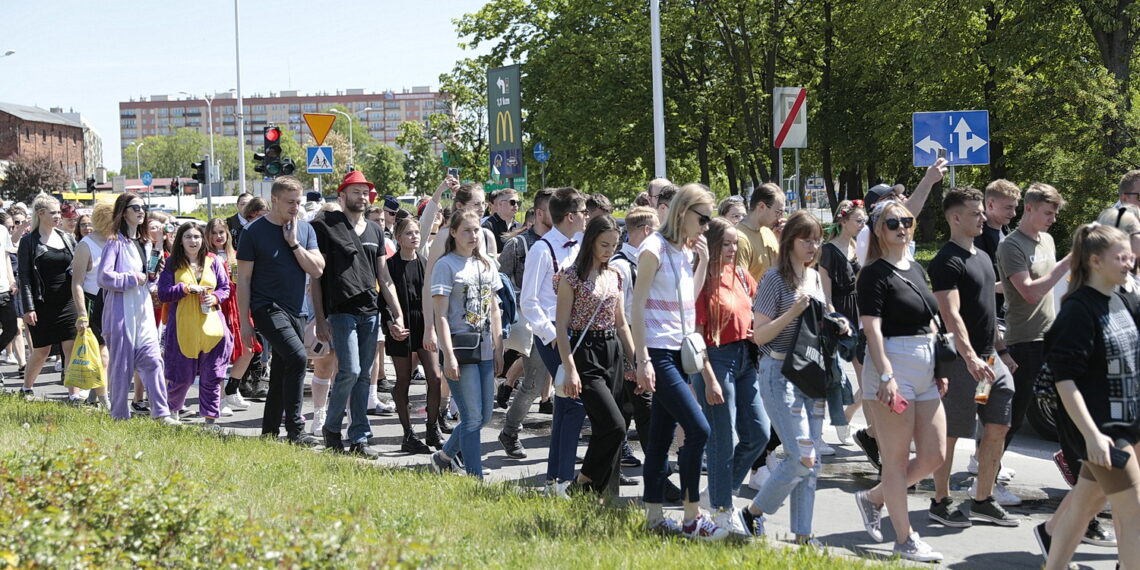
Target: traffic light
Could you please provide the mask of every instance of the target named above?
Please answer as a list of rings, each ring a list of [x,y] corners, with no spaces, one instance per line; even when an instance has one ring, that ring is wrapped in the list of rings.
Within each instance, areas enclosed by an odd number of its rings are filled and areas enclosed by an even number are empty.
[[[207,159],[200,162],[192,163],[191,168],[196,171],[192,174],[192,178],[198,182],[200,188],[209,182],[209,161],[207,156]]]
[[[87,192],[91,193],[95,192],[96,186],[96,181],[94,177],[90,177],[86,179],[86,184]]]
[[[175,196],[179,194],[180,186],[180,182],[178,176],[172,179],[170,186],[170,195]]]
[[[282,175],[289,175],[294,172],[295,166],[292,160],[287,158],[281,158],[281,143],[282,131],[278,126],[268,126],[263,129],[263,152],[254,154],[254,158],[257,163],[254,170],[268,177],[276,177]]]

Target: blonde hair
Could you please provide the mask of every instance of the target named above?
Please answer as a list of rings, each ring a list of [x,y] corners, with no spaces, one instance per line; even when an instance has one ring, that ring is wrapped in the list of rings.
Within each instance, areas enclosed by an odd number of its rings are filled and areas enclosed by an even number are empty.
[[[626,214],[625,221],[625,226],[627,232],[637,229],[647,224],[652,224],[655,228],[658,224],[657,209],[647,206],[637,206],[632,209]]]
[[[874,207],[875,212],[871,217],[871,235],[868,241],[868,248],[865,267],[869,265],[883,256],[884,248],[880,242],[879,231],[884,226],[889,212],[900,212],[899,217],[915,217],[905,206],[898,202],[890,201]],[[911,228],[907,229],[909,239],[913,239],[914,232],[917,226],[917,218]]]
[[[715,204],[714,198],[708,188],[701,184],[695,183],[691,183],[683,185],[670,201],[665,219],[658,232],[668,241],[675,244],[681,244],[686,237],[682,235],[684,224],[684,217],[689,210],[698,205],[707,205],[711,211]]]
[[[1079,227],[1074,234],[1072,250],[1070,260],[1070,280],[1068,289],[1061,301],[1064,301],[1088,282],[1092,272],[1090,261],[1092,255],[1102,255],[1114,245],[1121,243],[1128,245],[1130,240],[1125,233],[1114,227],[1093,222]]]
[[[1018,186],[1009,180],[1003,179],[997,179],[990,182],[985,188],[985,199],[988,200],[998,198],[1002,198],[1011,199],[1018,202],[1021,198],[1021,192]]]
[[[40,212],[48,209],[53,206],[59,206],[59,201],[45,192],[37,195],[32,204],[33,215],[31,216],[30,227],[31,232],[37,231],[40,224]]]
[[[1059,209],[1063,207],[1066,203],[1059,191],[1049,184],[1035,182],[1030,184],[1025,193],[1024,200],[1026,205],[1053,204]]]
[[[109,238],[115,233],[114,222],[114,200],[101,199],[94,205],[91,217],[91,221],[95,232],[102,236]]]

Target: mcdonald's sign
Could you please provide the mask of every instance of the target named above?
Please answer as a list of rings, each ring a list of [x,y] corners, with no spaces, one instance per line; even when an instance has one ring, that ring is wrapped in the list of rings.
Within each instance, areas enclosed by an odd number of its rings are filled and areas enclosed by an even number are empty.
[[[517,151],[517,156],[521,156],[522,149],[520,83],[520,68],[518,64],[502,67],[489,69],[487,73],[488,117],[488,143],[490,151]],[[518,174],[521,175],[521,166]],[[510,173],[503,176],[512,176]]]
[[[513,119],[509,110],[497,111],[495,118],[493,144],[500,145],[505,143],[512,145],[516,142]]]

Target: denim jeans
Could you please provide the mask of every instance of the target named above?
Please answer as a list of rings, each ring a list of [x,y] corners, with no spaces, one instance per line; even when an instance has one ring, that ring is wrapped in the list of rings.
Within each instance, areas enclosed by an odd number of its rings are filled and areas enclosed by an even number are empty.
[[[371,435],[367,411],[371,368],[376,355],[379,321],[377,315],[358,315],[342,313],[328,315],[328,321],[332,330],[332,345],[337,358],[338,370],[329,394],[324,431],[339,434],[343,423],[343,415],[347,404],[350,412],[350,424],[348,430],[348,440],[352,443],[367,443]]]
[[[770,479],[752,501],[765,514],[775,513],[790,494],[791,502],[791,531],[798,535],[811,535],[813,513],[817,480],[821,465],[820,458],[816,458],[815,467],[809,468],[801,463],[798,448],[798,440],[808,440],[822,432],[823,413],[815,406],[816,400],[807,397],[780,373],[783,362],[764,355],[760,360],[759,371],[761,397],[772,424],[790,456],[772,472]]]
[[[291,438],[299,436],[304,426],[302,412],[304,381],[308,357],[303,342],[303,318],[289,313],[273,303],[252,311],[253,323],[267,341],[265,352],[272,352],[272,361],[270,367],[269,390],[264,409],[262,423],[262,434],[277,436],[284,416],[287,435]]]
[[[838,375],[839,381],[828,386],[827,391],[826,403],[831,426],[849,426],[845,413],[845,407],[854,404],[852,389],[850,381],[843,372],[842,361],[838,355],[835,358],[834,368]]]
[[[460,421],[444,445],[443,452],[449,457],[455,457],[457,451],[461,451],[466,473],[482,479],[480,430],[491,420],[493,407],[494,385],[494,363],[491,359],[475,364],[463,364],[459,366],[460,376],[459,380],[447,379],[452,395],[460,412]]]
[[[708,470],[707,483],[712,508],[731,508],[733,495],[738,489],[753,463],[767,445],[769,437],[769,421],[760,397],[754,347],[750,341],[742,340],[725,345],[707,348],[708,357],[726,403],[718,405],[709,405],[706,399],[704,377],[700,374],[692,375],[694,391],[711,429],[705,452]]]
[[[553,415],[548,455],[548,466],[545,480],[569,481],[573,480],[578,442],[586,415],[586,411],[582,400],[558,396],[554,397]]]
[[[701,460],[710,431],[709,424],[702,413],[681,368],[680,351],[650,348],[648,352],[655,372],[655,386],[643,472],[645,484],[643,498],[644,503],[662,504],[665,479],[667,475],[667,454],[672,444],[676,425],[680,424],[684,432],[684,441],[678,452],[678,461],[683,499],[689,502],[698,502],[701,470]]]

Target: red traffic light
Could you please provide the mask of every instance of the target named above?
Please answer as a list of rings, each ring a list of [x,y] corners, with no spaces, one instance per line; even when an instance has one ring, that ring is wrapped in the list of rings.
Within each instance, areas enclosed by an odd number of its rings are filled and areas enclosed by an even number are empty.
[[[268,142],[276,142],[280,139],[281,133],[279,128],[275,127],[265,128],[264,135],[264,139]]]

